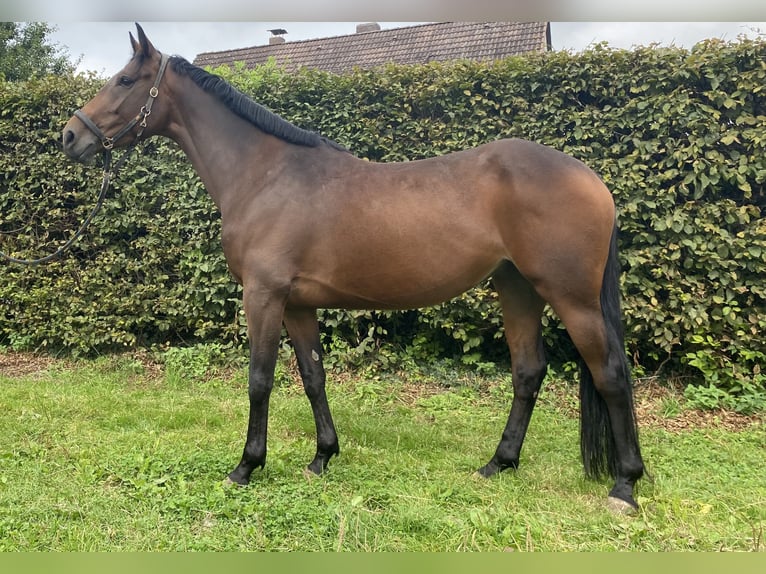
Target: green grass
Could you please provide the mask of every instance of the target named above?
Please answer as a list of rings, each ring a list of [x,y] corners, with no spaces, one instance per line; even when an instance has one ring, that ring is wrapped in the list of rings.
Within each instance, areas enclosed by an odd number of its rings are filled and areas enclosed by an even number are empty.
[[[189,550],[458,551],[536,550],[541,551],[605,551],[764,550],[763,530],[766,523],[766,432],[761,421],[735,433],[714,426],[673,432],[655,426],[642,429],[643,450],[654,479],[641,482],[637,495],[642,509],[635,517],[612,516],[604,507],[609,484],[584,480],[578,456],[578,423],[572,412],[576,391],[554,381],[556,393],[543,394],[530,426],[520,469],[489,480],[474,478],[473,471],[490,458],[506,419],[509,400],[506,377],[484,379],[448,372],[441,388],[423,375],[414,380],[395,375],[345,375],[327,385],[341,444],[341,456],[332,460],[328,474],[308,481],[301,472],[314,453],[314,422],[301,386],[288,378],[272,394],[268,462],[247,488],[225,487],[222,481],[241,453],[247,410],[245,374],[239,371],[187,383],[144,368],[133,359],[109,358],[93,362],[57,363],[40,373],[0,379],[0,550],[76,550],[185,551]]]

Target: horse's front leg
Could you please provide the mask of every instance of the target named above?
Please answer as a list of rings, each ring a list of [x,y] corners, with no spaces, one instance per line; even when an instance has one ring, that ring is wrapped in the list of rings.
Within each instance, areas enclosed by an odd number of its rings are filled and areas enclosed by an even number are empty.
[[[331,457],[339,453],[338,439],[334,426],[325,390],[325,373],[322,362],[322,353],[316,309],[296,308],[287,307],[284,316],[284,322],[294,347],[302,380],[306,394],[310,402],[315,421],[317,438],[317,450],[313,460],[306,469],[315,474],[323,473]]]
[[[257,468],[261,468],[265,465],[269,400],[273,386],[285,299],[258,286],[245,289],[244,306],[247,320],[250,349],[249,380],[248,389],[250,407],[246,441],[240,463],[228,476],[230,481],[243,485],[248,484],[251,473]]]

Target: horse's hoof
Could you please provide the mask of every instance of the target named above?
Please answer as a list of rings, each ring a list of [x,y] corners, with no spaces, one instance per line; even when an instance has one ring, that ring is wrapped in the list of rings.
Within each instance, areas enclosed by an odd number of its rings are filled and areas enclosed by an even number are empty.
[[[308,467],[303,468],[303,475],[305,479],[310,481],[317,478],[319,475],[313,471]]]
[[[614,514],[622,516],[631,516],[637,514],[637,507],[622,499],[610,495],[607,499],[607,509]]]
[[[500,469],[496,464],[491,461],[489,463],[478,469],[472,474],[474,478],[488,479],[498,473]]]
[[[516,470],[519,465],[518,460],[514,460],[508,463],[503,463],[497,462],[494,458],[484,466],[478,469],[475,473],[484,478],[489,478],[504,471],[509,469]]]
[[[228,488],[243,487],[248,483],[242,484],[232,480],[229,476],[228,476],[224,479],[222,484],[224,488]]]

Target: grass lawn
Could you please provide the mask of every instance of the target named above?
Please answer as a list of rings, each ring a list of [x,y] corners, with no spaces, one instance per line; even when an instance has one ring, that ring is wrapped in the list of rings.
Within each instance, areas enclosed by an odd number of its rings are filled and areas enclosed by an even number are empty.
[[[255,473],[248,488],[225,487],[222,480],[238,461],[243,443],[247,412],[245,371],[230,369],[188,381],[168,374],[158,365],[128,356],[73,363],[0,352],[0,551],[56,550],[69,551],[305,550],[310,551],[612,551],[765,550],[766,513],[766,429],[763,416],[743,417],[726,412],[702,413],[685,408],[682,396],[650,384],[637,387],[642,447],[653,480],[642,479],[637,491],[641,510],[633,517],[612,516],[604,507],[609,484],[585,480],[579,458],[576,389],[561,381],[547,380],[525,442],[521,467],[486,481],[472,474],[493,455],[510,406],[509,376],[483,377],[453,372],[330,375],[328,393],[341,443],[341,456],[332,460],[327,475],[308,480],[301,473],[314,454],[314,425],[307,399],[289,367],[272,395],[267,467]]]

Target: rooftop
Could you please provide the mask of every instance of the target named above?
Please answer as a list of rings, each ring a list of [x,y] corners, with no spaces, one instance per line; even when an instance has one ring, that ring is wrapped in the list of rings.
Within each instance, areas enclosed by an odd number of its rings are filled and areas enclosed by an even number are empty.
[[[549,22],[442,22],[382,30],[376,23],[359,24],[355,34],[289,42],[282,37],[284,30],[275,30],[269,44],[225,51],[200,53],[193,62],[200,67],[214,67],[242,62],[249,68],[265,63],[272,57],[278,65],[290,71],[304,67],[314,68],[336,73],[348,71],[356,67],[368,69],[390,63],[409,64],[466,59],[482,61],[499,59],[509,56],[550,50],[551,44]]]

